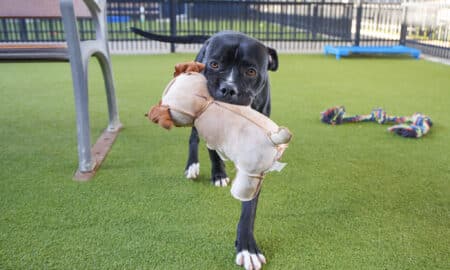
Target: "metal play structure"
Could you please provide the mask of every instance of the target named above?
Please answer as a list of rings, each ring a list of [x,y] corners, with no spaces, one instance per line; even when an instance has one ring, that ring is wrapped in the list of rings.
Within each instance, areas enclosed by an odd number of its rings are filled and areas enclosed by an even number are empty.
[[[78,168],[74,176],[75,180],[85,181],[92,177],[103,161],[122,127],[119,118],[108,43],[106,7],[106,0],[41,0],[38,6],[33,0],[1,0],[0,5],[0,18],[62,18],[65,39],[65,43],[44,42],[26,43],[2,43],[0,47],[0,59],[13,60],[31,60],[35,59],[44,60],[69,60],[71,67],[76,114],[76,119],[78,146]],[[105,84],[109,117],[109,122],[107,127],[91,149],[89,109],[88,104],[88,69],[89,61],[92,56],[96,57],[100,64]],[[95,30],[94,38],[81,41],[77,24],[77,17],[89,18]]]

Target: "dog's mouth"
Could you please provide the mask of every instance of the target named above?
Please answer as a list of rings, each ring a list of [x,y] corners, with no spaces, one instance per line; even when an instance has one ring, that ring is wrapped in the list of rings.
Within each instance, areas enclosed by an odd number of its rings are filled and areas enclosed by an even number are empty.
[[[229,90],[219,89],[215,91],[214,91],[212,95],[215,100],[223,102],[232,104],[239,105],[247,106],[251,104],[253,100],[253,97],[249,94],[247,92],[243,91]]]

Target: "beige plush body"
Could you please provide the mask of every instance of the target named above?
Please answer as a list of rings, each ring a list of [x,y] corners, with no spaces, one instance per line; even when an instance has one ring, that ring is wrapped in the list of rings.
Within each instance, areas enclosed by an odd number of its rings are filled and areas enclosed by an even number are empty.
[[[281,170],[284,164],[278,162],[292,136],[288,129],[280,127],[270,119],[247,106],[241,106],[215,101],[210,96],[207,89],[205,77],[201,73],[192,72],[182,74],[171,81],[164,92],[161,102],[158,106],[153,107],[150,113],[152,120],[167,128],[167,123],[160,123],[161,111],[167,110],[175,126],[195,126],[200,136],[205,139],[208,148],[216,150],[223,159],[228,159],[234,162],[237,172],[231,191],[233,196],[242,201],[247,201],[253,199],[259,191],[264,175],[271,170]]]

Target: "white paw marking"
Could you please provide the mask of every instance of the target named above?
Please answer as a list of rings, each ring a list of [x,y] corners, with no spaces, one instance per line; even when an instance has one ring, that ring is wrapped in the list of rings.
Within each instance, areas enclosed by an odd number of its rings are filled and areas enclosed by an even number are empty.
[[[236,264],[240,266],[242,266],[247,270],[259,270],[261,269],[263,264],[266,264],[266,259],[263,254],[258,253],[258,254],[253,253],[249,253],[248,250],[243,250],[237,254],[236,259]]]
[[[225,178],[223,178],[219,180],[216,180],[214,183],[215,186],[220,187],[224,187],[228,186],[228,185],[230,181],[231,180],[227,177]]]
[[[189,167],[185,172],[185,176],[189,179],[195,179],[199,176],[200,170],[200,164],[198,163],[194,163],[189,166]]]

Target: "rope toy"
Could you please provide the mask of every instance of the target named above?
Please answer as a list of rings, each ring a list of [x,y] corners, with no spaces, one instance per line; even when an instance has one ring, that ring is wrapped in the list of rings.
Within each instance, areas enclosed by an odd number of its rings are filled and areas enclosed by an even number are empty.
[[[345,106],[336,106],[321,112],[321,121],[331,125],[339,125],[345,123],[370,122],[376,122],[380,124],[394,124],[394,126],[388,128],[388,132],[393,132],[403,137],[416,138],[420,138],[428,133],[432,125],[432,121],[429,116],[419,113],[415,113],[411,116],[392,116],[387,114],[383,109],[379,108],[374,109],[370,114],[357,115],[351,116],[345,116]]]

